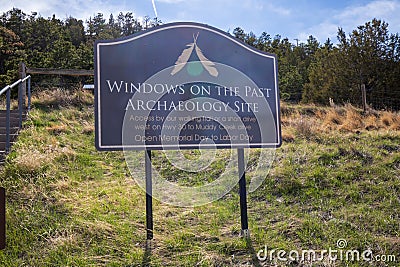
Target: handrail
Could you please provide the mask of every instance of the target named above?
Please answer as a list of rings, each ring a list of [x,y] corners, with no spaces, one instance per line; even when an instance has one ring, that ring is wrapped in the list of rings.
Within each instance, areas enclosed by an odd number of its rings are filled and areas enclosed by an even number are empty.
[[[19,127],[19,131],[22,127],[23,110],[26,108],[28,113],[30,111],[31,101],[31,76],[30,75],[18,80],[12,84],[4,87],[0,92],[0,96],[6,93],[6,135],[5,154],[9,153],[11,140],[10,141],[11,121],[10,117],[11,113],[11,90],[18,85],[18,99]],[[6,219],[5,190],[4,188],[0,187],[0,249],[4,249],[6,244]],[[28,107],[26,107],[26,98],[24,98],[23,85],[27,86]]]
[[[10,85],[7,85],[7,86],[3,88],[0,92],[0,96],[1,95],[9,89],[11,89]]]
[[[28,76],[22,79],[21,78],[21,82],[25,82],[27,80],[31,78],[31,77],[29,74]]]
[[[19,85],[18,98],[18,105],[19,121],[18,125],[19,131],[22,127],[22,123],[23,111],[26,107],[29,113],[31,106],[31,76],[29,75],[22,79],[17,80],[17,81],[10,85],[5,86],[0,92],[0,96],[6,93],[6,139],[5,152],[8,153],[10,149],[10,133],[11,127],[10,123],[11,103],[11,89]],[[28,84],[27,89],[28,105],[29,106],[25,107],[25,99],[23,99],[23,86],[22,88],[23,83]]]
[[[0,91],[0,95],[2,95],[6,90],[14,88],[14,87],[22,82],[22,79],[20,79],[18,80],[11,85],[8,85],[5,87]]]
[[[0,92],[0,96],[9,89],[11,89],[15,87],[17,85],[28,80],[29,79],[31,79],[31,76],[29,75],[23,79],[20,79],[13,83],[13,84],[5,86]]]

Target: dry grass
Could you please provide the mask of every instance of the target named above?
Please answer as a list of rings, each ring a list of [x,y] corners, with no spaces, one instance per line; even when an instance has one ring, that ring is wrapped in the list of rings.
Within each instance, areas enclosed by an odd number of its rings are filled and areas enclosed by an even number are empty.
[[[315,130],[314,123],[315,117],[311,115],[306,115],[299,111],[289,107],[287,104],[283,104],[284,110],[281,114],[282,114],[281,121],[283,126],[282,129],[282,137],[283,141],[288,142],[292,142],[295,140],[295,136],[300,136],[303,138],[310,138],[315,135]]]
[[[298,136],[302,138],[310,138],[316,134],[321,133],[330,133],[333,131],[337,131],[346,133],[378,130],[391,131],[400,131],[400,113],[396,112],[370,110],[366,113],[359,109],[349,104],[342,107],[329,107],[317,109],[314,113],[308,111],[307,115],[303,114],[296,110],[296,106],[291,107],[287,104],[283,104],[284,112],[282,112],[282,116],[283,132],[282,136],[284,141],[291,142]]]
[[[94,125],[86,122],[84,122],[82,132],[84,134],[90,135],[91,134],[95,131],[95,129]]]
[[[34,173],[36,172],[51,161],[51,158],[47,155],[35,149],[31,149],[33,150],[28,150],[23,153],[24,154],[20,154],[14,159],[14,163],[18,168],[18,169],[24,172],[25,173]]]
[[[288,131],[283,130],[282,133],[282,138],[283,142],[289,143],[294,142],[295,138],[295,135],[292,133]]]
[[[38,134],[38,127],[34,125],[40,120],[39,112],[34,111],[30,113],[30,121],[31,125],[24,130],[23,134],[30,136],[30,142],[16,144],[20,152],[16,158],[10,158],[10,163],[15,165],[15,169],[19,171],[20,175],[27,176],[35,175],[43,169],[52,164],[54,160],[58,159],[63,160],[70,160],[75,158],[76,153],[70,145],[60,144],[60,140],[57,140],[57,136],[70,133],[81,122],[75,116],[75,112],[69,111],[72,109],[63,109],[63,113],[59,113],[55,116],[49,117],[51,121],[45,128],[45,132]],[[58,89],[36,92],[32,98],[32,104],[41,107],[56,107],[60,108],[65,107],[77,107],[85,105],[89,106],[93,104],[93,93],[82,90],[75,90],[71,91]],[[90,134],[95,129],[85,120],[82,132]]]
[[[343,121],[343,123],[339,126],[339,130],[346,132],[350,132],[362,130],[364,128],[363,117],[360,112],[360,111],[355,109],[354,107],[350,105],[346,105],[345,108],[345,115]]]
[[[330,108],[326,113],[322,112],[318,115],[319,118],[323,120],[323,126],[329,129],[333,129],[342,124],[343,122],[343,118],[341,114],[339,112],[337,108]]]
[[[71,106],[89,105],[93,104],[93,93],[89,91],[80,89],[74,90],[67,90],[63,89],[55,88],[56,89],[43,91],[35,93],[32,99],[32,103],[37,105],[38,104],[52,107],[59,106],[57,107],[64,106]]]
[[[400,114],[398,113],[391,112],[387,111],[383,111],[380,117],[380,121],[383,126],[388,128],[392,130],[400,130]]]
[[[32,145],[20,146],[19,149],[20,153],[14,159],[10,159],[18,172],[23,176],[29,176],[36,175],[46,168],[57,158],[68,160],[74,159],[76,154],[74,150],[68,146],[63,146],[62,148],[58,142],[53,142],[52,144],[40,147]]]
[[[365,118],[364,123],[365,129],[369,131],[374,130],[378,130],[379,128],[379,118],[374,115],[369,115]]]
[[[315,128],[313,125],[313,120],[304,116],[300,116],[299,119],[294,122],[294,126],[295,132],[296,134],[301,136],[305,138],[309,138],[313,136],[315,133]]]
[[[67,126],[64,124],[60,124],[58,125],[54,125],[47,127],[46,126],[46,130],[50,133],[54,135],[58,135],[62,133],[68,132],[69,131],[68,126]]]
[[[384,111],[380,117],[380,121],[381,121],[383,125],[388,127],[392,125],[396,120],[393,113],[391,112]]]

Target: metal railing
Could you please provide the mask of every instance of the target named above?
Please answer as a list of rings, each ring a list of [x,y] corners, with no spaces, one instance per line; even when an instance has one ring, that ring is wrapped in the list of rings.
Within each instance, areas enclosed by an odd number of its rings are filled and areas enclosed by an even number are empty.
[[[12,84],[5,87],[0,91],[0,96],[6,93],[6,137],[5,152],[8,153],[10,149],[11,139],[10,135],[11,129],[11,90],[18,85],[18,109],[19,121],[18,125],[19,131],[22,127],[23,114],[25,107],[25,102],[23,88],[27,88],[27,95],[28,101],[27,108],[27,112],[29,112],[31,107],[31,77],[29,74],[26,78],[20,79]]]

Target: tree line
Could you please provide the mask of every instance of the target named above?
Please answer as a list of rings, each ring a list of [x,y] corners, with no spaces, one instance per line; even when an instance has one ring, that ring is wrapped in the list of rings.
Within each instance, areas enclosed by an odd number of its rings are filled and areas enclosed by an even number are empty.
[[[290,101],[323,104],[328,104],[330,99],[337,103],[341,104],[349,102],[356,105],[361,105],[361,86],[365,85],[367,96],[367,102],[375,108],[400,108],[400,38],[398,33],[394,34],[389,32],[387,23],[381,20],[374,19],[353,30],[350,34],[346,34],[342,28],[338,29],[336,46],[329,38],[325,43],[321,44],[311,35],[305,43],[293,45],[287,38],[283,38],[279,35],[274,36],[264,33],[258,37],[251,33],[244,33],[242,29],[237,28],[232,32],[235,36],[248,44],[261,50],[277,54],[279,69],[279,84],[282,98]]]
[[[390,33],[386,22],[374,19],[346,34],[342,28],[338,29],[336,45],[329,39],[322,43],[311,35],[306,42],[294,43],[278,34],[273,36],[266,32],[258,36],[251,32],[247,33],[239,27],[233,30],[232,35],[251,46],[263,51],[276,54],[278,58],[279,76],[279,85],[282,99],[287,101],[323,104],[328,104],[330,99],[339,104],[349,102],[356,105],[361,105],[361,86],[365,85],[368,103],[375,108],[400,108],[400,38],[398,33]],[[119,13],[117,17],[112,14],[106,19],[101,12],[85,21],[70,17],[62,20],[55,17],[43,18],[35,13],[27,14],[15,8],[0,15],[0,88],[14,81],[18,78],[18,64],[23,60],[29,67],[52,68],[93,69],[93,44],[96,39],[113,39],[131,35],[145,29],[159,25],[161,21],[148,17],[141,21],[134,17],[133,12]]]
[[[0,87],[15,81],[18,77],[18,68],[19,62],[24,62],[30,67],[39,68],[84,69],[88,70],[93,69],[94,60],[93,57],[93,49],[94,41],[100,39],[113,39],[131,35],[145,29],[159,25],[161,21],[149,17],[145,17],[143,22],[139,22],[134,16],[132,12],[120,13],[115,18],[112,13],[107,20],[101,12],[85,21],[70,17],[63,20],[54,17],[45,18],[34,13],[28,15],[19,9],[13,8],[13,9],[0,15]]]

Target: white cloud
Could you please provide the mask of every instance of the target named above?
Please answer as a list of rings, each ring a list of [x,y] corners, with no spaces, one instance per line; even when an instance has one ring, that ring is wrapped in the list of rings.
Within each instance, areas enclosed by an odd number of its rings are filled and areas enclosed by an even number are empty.
[[[344,10],[332,10],[322,22],[315,26],[310,27],[298,35],[298,38],[305,42],[308,36],[312,34],[318,38],[320,42],[325,42],[328,37],[334,42],[337,42],[337,32],[339,27],[343,28],[347,33],[357,28],[357,26],[363,25],[367,22],[375,18],[384,20],[385,22],[389,23],[390,32],[400,32],[400,0],[375,0],[363,5],[355,5],[346,7]]]
[[[394,12],[398,12],[400,7],[400,3],[398,1],[388,0],[377,0],[369,3],[363,6],[352,6],[347,8],[341,13],[337,15],[337,19],[347,21],[353,19],[361,19],[365,20],[374,17],[380,17],[389,15]]]
[[[80,19],[85,19],[92,17],[98,13],[103,13],[105,18],[107,19],[110,13],[117,14],[127,9],[123,4],[111,4],[107,1],[83,0],[66,0],[62,1],[48,0],[35,1],[17,0],[8,1],[0,0],[0,12],[5,12],[12,9],[13,7],[21,9],[24,13],[30,14],[30,12],[35,12],[44,17],[50,17],[54,14],[61,19],[71,16]]]
[[[399,18],[400,10],[400,0],[375,0],[363,6],[355,6],[346,8],[343,12],[337,14],[335,18],[340,25],[348,32],[352,31],[354,29],[359,25],[363,25],[367,22],[375,18],[384,20],[385,22],[389,23],[389,27],[390,27],[396,32],[400,32],[400,16]]]
[[[291,10],[286,8],[275,5],[271,3],[270,2],[267,6],[267,9],[279,15],[285,16],[289,16],[291,14]]]
[[[181,2],[185,2],[185,0],[156,0],[156,2],[159,2],[171,4],[176,4]]]
[[[1,0],[0,3],[1,8],[0,9],[1,12],[6,12],[12,9],[13,8],[18,8],[24,11],[25,12],[29,12],[33,11],[41,13],[42,12],[46,12],[52,10],[53,4],[56,2],[47,0],[41,1],[31,1],[17,0],[9,1],[5,0]]]
[[[246,1],[242,1],[242,5],[247,9],[252,9],[258,11],[268,12],[268,11],[279,15],[286,16],[291,14],[291,10],[287,8],[278,5],[274,3],[268,2],[261,0],[244,0]]]
[[[310,28],[305,31],[300,32],[297,37],[301,42],[306,42],[306,41],[310,35],[312,35],[317,38],[320,43],[324,43],[328,38],[333,42],[336,42],[336,38],[339,26],[337,24],[326,21],[316,26]]]

